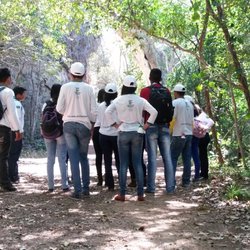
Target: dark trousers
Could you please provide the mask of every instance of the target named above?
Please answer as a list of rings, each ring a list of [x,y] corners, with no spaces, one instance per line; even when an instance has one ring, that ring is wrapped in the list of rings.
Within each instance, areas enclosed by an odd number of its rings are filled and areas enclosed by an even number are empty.
[[[206,133],[205,137],[201,138],[200,137],[199,144],[199,154],[201,171],[200,176],[207,179],[208,177],[209,165],[207,149],[208,145],[210,141],[210,138],[209,133]]]
[[[11,146],[10,147],[8,163],[9,169],[9,177],[12,182],[18,181],[19,179],[18,167],[18,163],[17,163],[21,154],[22,148],[22,140],[16,141],[15,140],[15,132],[12,132]]]
[[[95,152],[96,156],[95,162],[96,166],[98,181],[98,182],[102,183],[103,179],[102,178],[102,156],[103,154],[101,144],[100,146],[99,131],[100,127],[94,127],[93,134],[92,138]]]
[[[5,126],[0,125],[0,185],[3,187],[7,187],[12,184],[11,183],[9,178],[8,161],[9,153],[11,142],[11,129]]]
[[[119,172],[120,164],[119,157],[117,141],[117,136],[109,136],[101,134],[99,135],[100,141],[100,142],[104,156],[105,174],[105,185],[110,188],[114,188],[114,180],[112,170],[112,154],[114,151],[116,166],[118,174]]]

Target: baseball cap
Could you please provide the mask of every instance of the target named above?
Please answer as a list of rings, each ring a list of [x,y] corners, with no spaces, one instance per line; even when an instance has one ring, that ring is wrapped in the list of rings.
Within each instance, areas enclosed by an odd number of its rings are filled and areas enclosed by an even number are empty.
[[[184,86],[181,84],[179,83],[175,85],[174,90],[176,92],[185,92],[186,90]]]
[[[108,93],[116,93],[117,91],[117,87],[115,83],[108,83],[105,87],[105,92]]]
[[[71,74],[77,76],[83,76],[85,73],[85,68],[83,64],[79,62],[76,62],[72,64],[69,71],[70,71]]]
[[[131,75],[127,75],[124,79],[123,84],[124,86],[129,87],[137,87],[136,81],[135,77]]]

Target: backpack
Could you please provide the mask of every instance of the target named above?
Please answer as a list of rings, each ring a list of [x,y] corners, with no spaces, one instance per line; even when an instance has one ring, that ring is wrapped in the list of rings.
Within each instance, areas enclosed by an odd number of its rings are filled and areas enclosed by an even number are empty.
[[[5,112],[7,108],[4,109],[2,103],[0,99],[0,121],[2,119]],[[6,87],[1,87],[0,89],[0,93],[4,88]]]
[[[155,87],[152,85],[148,87],[151,90],[148,102],[158,111],[157,119],[156,117],[155,124],[163,124],[170,123],[172,119],[174,112],[174,108],[172,104],[172,99],[171,95],[167,90],[167,88],[163,86],[159,87]]]
[[[202,121],[195,119],[194,118],[193,129],[193,136],[198,137],[196,138],[201,138],[205,137],[205,136],[207,132],[207,126],[202,123]]]
[[[42,114],[41,125],[41,133],[44,138],[49,139],[55,139],[59,137],[63,134],[62,120],[62,116],[56,110],[56,104],[51,101],[47,101],[44,109]]]

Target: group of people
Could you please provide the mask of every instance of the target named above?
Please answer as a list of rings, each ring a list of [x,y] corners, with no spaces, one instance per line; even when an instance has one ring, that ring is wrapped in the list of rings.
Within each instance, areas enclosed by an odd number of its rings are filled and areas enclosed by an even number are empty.
[[[76,62],[71,65],[69,72],[70,82],[62,85],[54,84],[51,89],[51,100],[44,105],[43,110],[49,104],[55,107],[60,125],[60,131],[56,138],[44,137],[47,153],[48,192],[54,192],[54,167],[56,152],[60,166],[62,190],[66,192],[70,190],[68,182],[67,154],[70,162],[73,185],[74,190],[71,194],[72,198],[79,199],[89,197],[90,175],[88,156],[89,143],[92,137],[96,154],[96,164],[98,181],[97,185],[102,186],[104,181],[108,190],[114,190],[115,185],[112,169],[113,154],[114,154],[119,183],[119,192],[114,199],[118,201],[125,201],[127,188],[127,169],[130,169],[132,182],[136,186],[138,201],[145,201],[144,192],[151,193],[156,193],[156,180],[158,147],[163,160],[165,181],[167,194],[175,193],[176,183],[175,174],[179,157],[182,155],[183,166],[182,187],[190,186],[191,176],[191,166],[193,131],[193,124],[195,112],[195,106],[190,99],[185,98],[186,89],[181,83],[177,84],[173,90],[174,100],[170,102],[174,109],[171,123],[163,119],[159,119],[162,114],[162,110],[153,104],[151,98],[152,91],[164,90],[171,98],[171,91],[162,85],[162,71],[157,68],[151,69],[149,77],[151,86],[141,89],[140,95],[136,95],[137,83],[135,76],[128,75],[124,78],[120,96],[118,93],[118,86],[114,83],[108,83],[103,90],[98,91],[98,103],[92,87],[84,81],[85,67],[81,62]],[[11,108],[7,108],[10,124],[6,125],[5,121],[0,120],[0,137],[6,127],[8,132],[12,130],[16,137],[17,142],[20,138],[20,126],[17,118],[14,114],[14,103]],[[6,185],[2,173],[8,170],[6,159],[7,152],[2,145],[0,149],[1,164],[0,181],[1,187],[14,188],[9,177]],[[201,177],[208,178],[208,168],[200,174],[201,163],[207,161],[207,156],[201,156],[202,150],[200,150],[200,159],[195,169],[195,181]],[[148,156],[148,163],[146,167],[143,161],[143,153],[145,149]],[[104,156],[105,178],[103,181],[102,164],[102,155]],[[1,84],[5,82],[6,87],[9,81],[0,77]],[[198,145],[201,139],[197,139],[195,144]],[[14,100],[12,90],[8,89]],[[6,153],[5,157],[2,152]],[[0,91],[1,101],[2,96]]]

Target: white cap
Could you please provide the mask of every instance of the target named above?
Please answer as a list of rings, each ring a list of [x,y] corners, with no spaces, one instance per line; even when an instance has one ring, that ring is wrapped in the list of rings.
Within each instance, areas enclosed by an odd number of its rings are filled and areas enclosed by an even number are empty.
[[[124,79],[123,84],[124,86],[129,87],[137,87],[136,81],[135,77],[131,75],[127,75]]]
[[[77,76],[83,76],[85,73],[85,68],[83,64],[79,62],[76,62],[72,64],[69,71],[70,71],[71,74]]]
[[[115,83],[108,83],[105,87],[105,92],[108,93],[112,93],[110,94],[115,93],[117,92],[117,87]]]
[[[179,83],[175,85],[174,90],[176,92],[185,92],[186,90],[184,86],[181,84]]]
[[[192,103],[194,103],[194,101],[192,97],[193,96],[188,95],[184,95],[184,98]]]

